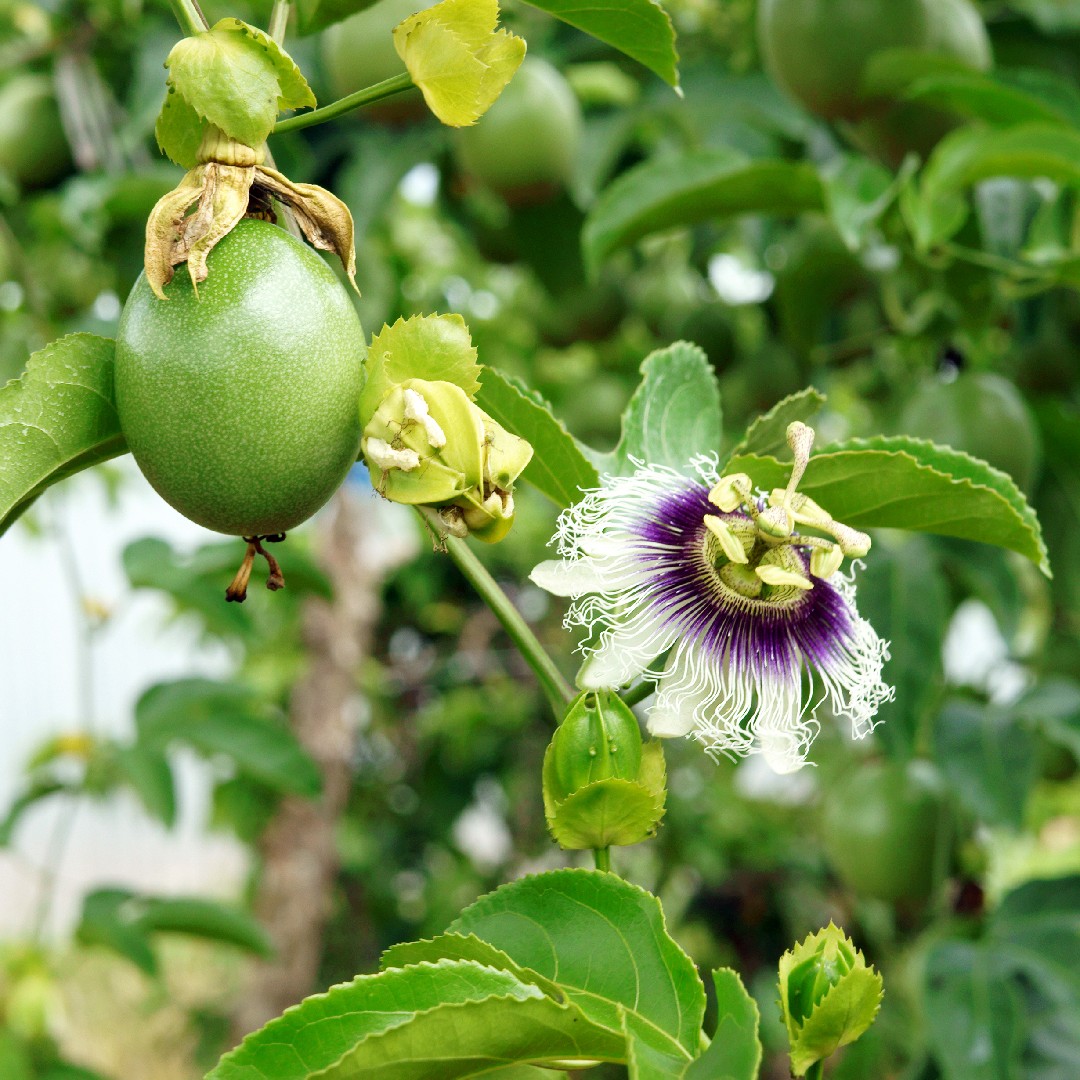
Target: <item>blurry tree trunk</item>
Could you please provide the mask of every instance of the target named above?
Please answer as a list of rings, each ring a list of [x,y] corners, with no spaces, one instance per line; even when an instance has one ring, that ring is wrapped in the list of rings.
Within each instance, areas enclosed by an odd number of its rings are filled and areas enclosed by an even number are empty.
[[[290,711],[291,728],[321,769],[324,787],[320,800],[286,797],[258,844],[261,867],[254,904],[255,913],[275,944],[276,956],[258,965],[232,1019],[236,1039],[261,1025],[313,991],[321,955],[324,928],[330,912],[338,865],[333,832],[349,796],[357,717],[356,672],[369,649],[379,609],[379,585],[389,565],[375,525],[378,509],[373,502],[359,500],[343,489],[332,503],[316,554],[333,587],[333,600],[310,599],[303,613],[302,631],[310,666],[292,692]]]

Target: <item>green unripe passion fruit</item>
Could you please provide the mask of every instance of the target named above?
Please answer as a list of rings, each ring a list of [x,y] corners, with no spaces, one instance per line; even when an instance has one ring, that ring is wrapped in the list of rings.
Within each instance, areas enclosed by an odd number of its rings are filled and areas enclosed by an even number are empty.
[[[364,334],[350,298],[334,273],[315,252],[278,227],[260,220],[244,220],[215,247],[208,259],[209,276],[196,295],[183,266],[166,289],[166,301],[155,298],[144,276],[138,279],[125,306],[118,330],[115,370],[117,407],[124,436],[144,475],[163,498],[188,518],[210,529],[231,535],[260,536],[282,533],[308,518],[328,500],[356,459],[361,439],[357,404],[363,381]]]
[[[46,186],[66,174],[71,168],[70,148],[61,124],[59,111],[51,81],[46,75],[19,74],[0,86],[0,172],[9,175],[23,188]]]
[[[455,131],[455,153],[462,170],[516,206],[547,202],[570,180],[578,154],[583,127],[580,106],[566,78],[545,60],[527,57],[497,100],[475,125]]]
[[[898,49],[939,54],[981,71],[990,65],[990,43],[978,12],[968,0],[761,0],[758,10],[758,39],[768,73],[781,88],[815,114],[827,119],[857,121],[882,111],[882,104],[860,93],[867,66],[874,53]]]
[[[405,72],[407,68],[395,49],[392,34],[393,28],[413,14],[430,6],[429,0],[381,0],[371,6],[329,27],[322,36],[322,62],[334,98],[340,98]],[[412,90],[365,108],[355,115],[390,122],[401,122],[423,116],[427,110],[419,91]]]
[[[918,760],[905,763],[867,763],[830,785],[824,796],[821,819],[823,845],[828,861],[845,884],[860,895],[892,902],[923,902],[933,891],[937,845],[948,842],[947,795],[941,778],[930,763]]]

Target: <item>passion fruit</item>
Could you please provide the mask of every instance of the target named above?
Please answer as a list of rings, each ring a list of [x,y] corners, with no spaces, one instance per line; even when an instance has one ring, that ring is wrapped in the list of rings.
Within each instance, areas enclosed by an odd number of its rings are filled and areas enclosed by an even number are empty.
[[[357,406],[363,380],[364,341],[360,322],[346,290],[321,256],[278,227],[262,220],[243,220],[213,249],[208,260],[209,276],[196,293],[187,274],[176,274],[163,301],[155,297],[144,275],[137,280],[125,306],[118,329],[115,371],[117,405],[122,429],[139,467],[157,492],[183,515],[211,530],[247,538],[278,535],[306,520],[328,500],[357,458],[361,434]]]

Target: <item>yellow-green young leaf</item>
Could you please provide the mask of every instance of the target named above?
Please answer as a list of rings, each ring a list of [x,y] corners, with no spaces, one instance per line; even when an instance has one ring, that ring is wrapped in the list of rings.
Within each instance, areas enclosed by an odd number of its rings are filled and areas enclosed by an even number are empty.
[[[499,9],[497,0],[444,0],[438,4],[405,20],[393,32],[394,44],[413,81],[421,90],[429,107],[444,124],[457,127],[472,125],[493,104],[524,58],[526,47],[524,40],[497,28]]]
[[[653,835],[664,813],[663,803],[645,786],[637,782],[618,779],[606,779],[579,788],[564,801],[554,806],[554,813],[547,821],[552,834],[560,846],[568,850],[579,850],[636,844]]]
[[[393,386],[410,379],[450,382],[460,387],[472,400],[479,389],[480,367],[467,325],[459,314],[401,317],[391,326],[386,326],[373,338],[366,361],[367,378],[360,402],[361,423],[365,426]]]
[[[30,356],[24,375],[0,388],[0,536],[46,488],[72,474],[126,451],[113,398],[113,341],[81,332],[61,338]]]
[[[170,89],[181,96],[198,115],[245,145],[259,147],[272,130],[280,110],[315,106],[316,100],[304,77],[290,57],[264,32],[235,18],[225,18],[209,30],[183,39],[174,46],[167,59]]]

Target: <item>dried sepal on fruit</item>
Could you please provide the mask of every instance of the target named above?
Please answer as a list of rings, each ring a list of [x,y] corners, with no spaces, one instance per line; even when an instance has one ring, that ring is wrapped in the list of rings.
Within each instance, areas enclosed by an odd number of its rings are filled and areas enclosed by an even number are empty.
[[[272,198],[288,207],[308,242],[315,248],[337,253],[355,289],[354,225],[346,204],[324,188],[308,184],[296,184],[265,164],[265,147],[253,148],[228,137],[212,125],[206,129],[198,153],[198,164],[186,174],[178,186],[159,200],[147,220],[144,260],[147,280],[156,296],[165,300],[164,286],[172,280],[175,266],[185,262],[195,288],[207,278],[207,258],[213,247],[247,215],[274,220]]]

